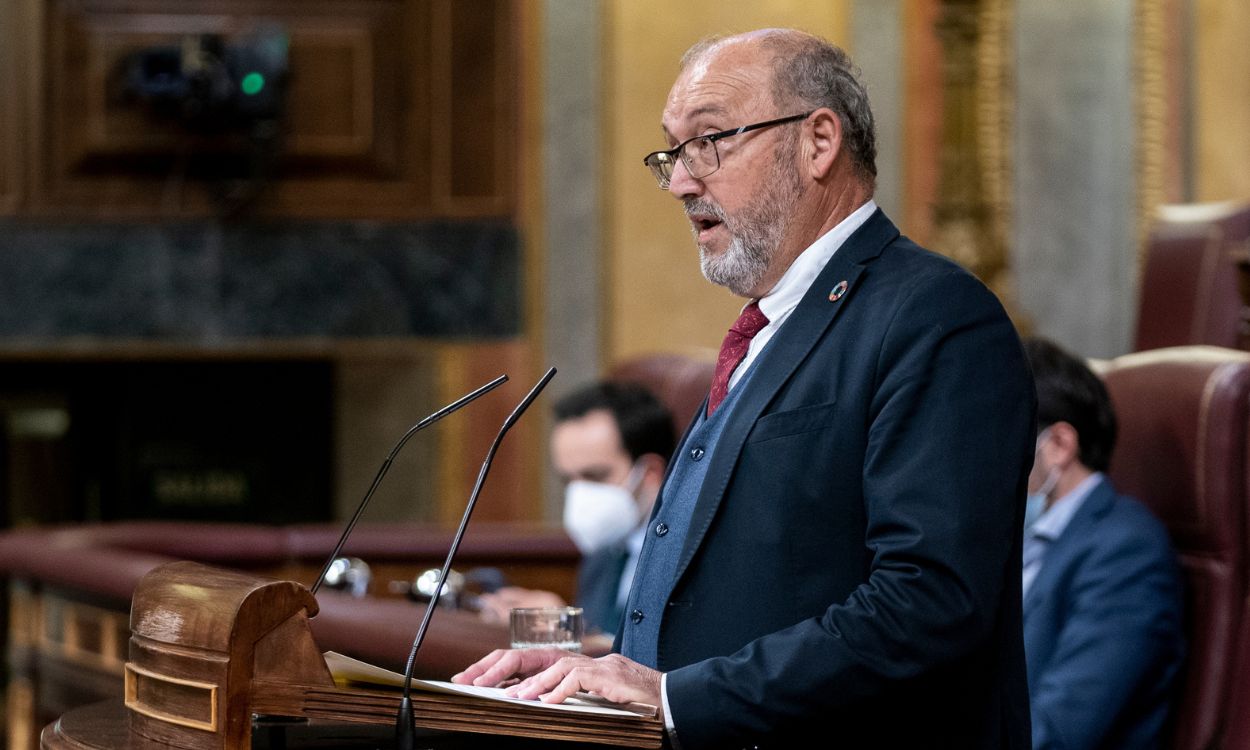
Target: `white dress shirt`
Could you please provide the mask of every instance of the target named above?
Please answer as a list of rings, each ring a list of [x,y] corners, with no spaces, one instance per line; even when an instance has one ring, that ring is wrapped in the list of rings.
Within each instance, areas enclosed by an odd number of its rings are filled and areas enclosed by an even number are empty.
[[[844,243],[876,210],[877,206],[873,200],[869,200],[833,228],[819,238],[796,258],[771,290],[758,300],[759,308],[769,322],[751,341],[746,355],[730,377],[729,390],[734,387],[762,350],[789,317],[827,263]]]

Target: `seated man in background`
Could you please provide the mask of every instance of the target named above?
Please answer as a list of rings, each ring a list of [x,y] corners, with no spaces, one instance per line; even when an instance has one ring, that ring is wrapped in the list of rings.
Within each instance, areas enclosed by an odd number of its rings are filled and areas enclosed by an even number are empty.
[[[1024,344],[1035,377],[1038,400],[1038,433],[1035,463],[1029,481],[1030,494],[1023,552],[1023,622],[1034,748],[1159,748],[1183,652],[1181,578],[1165,527],[1139,502],[1117,494],[1106,475],[1116,436],[1116,418],[1105,385],[1083,362],[1047,341],[1034,339]]]
[[[550,451],[554,468],[565,485],[563,519],[565,529],[583,555],[577,583],[577,604],[583,608],[587,632],[599,631],[613,636],[618,628],[644,536],[644,530],[675,443],[671,414],[652,394],[640,385],[600,381],[569,394],[555,403]],[[552,592],[506,587],[481,597],[483,618],[506,621],[511,607],[563,606],[562,598]]]

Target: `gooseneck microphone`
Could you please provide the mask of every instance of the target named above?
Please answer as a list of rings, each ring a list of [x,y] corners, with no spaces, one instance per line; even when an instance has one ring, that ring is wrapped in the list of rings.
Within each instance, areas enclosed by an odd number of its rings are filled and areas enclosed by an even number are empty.
[[[390,452],[375,476],[371,485],[348,523],[320,573],[310,590],[314,596],[323,582],[374,493],[380,484],[398,453],[410,438],[429,425],[456,411],[507,381],[507,375],[502,375],[495,379],[438,410],[416,423],[403,435]]]
[[[410,695],[410,688],[417,654],[425,635],[432,615],[439,601],[449,571],[474,509],[493,459],[505,435],[546,386],[556,373],[556,369],[552,366],[542,377],[506,419],[490,447],[481,467],[458,529],[454,536],[436,586],[421,622],[408,658],[404,675],[403,692],[396,723],[396,747],[402,750],[413,750],[415,735],[415,722]]]

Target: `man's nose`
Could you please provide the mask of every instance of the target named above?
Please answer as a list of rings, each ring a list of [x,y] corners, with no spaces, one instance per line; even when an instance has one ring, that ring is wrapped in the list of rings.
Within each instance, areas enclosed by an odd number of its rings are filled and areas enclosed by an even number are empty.
[[[668,191],[679,200],[684,200],[691,197],[697,197],[702,194],[704,187],[702,181],[691,177],[683,159],[677,159],[669,182]]]

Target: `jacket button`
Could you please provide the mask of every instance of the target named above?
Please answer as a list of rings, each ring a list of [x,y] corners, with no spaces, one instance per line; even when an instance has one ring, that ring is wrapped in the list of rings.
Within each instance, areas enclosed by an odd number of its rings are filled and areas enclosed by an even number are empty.
[[[690,455],[691,459],[695,461],[699,461],[705,455],[705,451],[702,447],[697,447],[690,450]]]
[[[630,613],[630,619],[634,624],[638,624],[642,622],[645,617],[644,613],[640,610],[636,609]]]
[[[657,537],[662,537],[666,535],[670,529],[665,523],[661,522],[656,525],[654,532]]]

